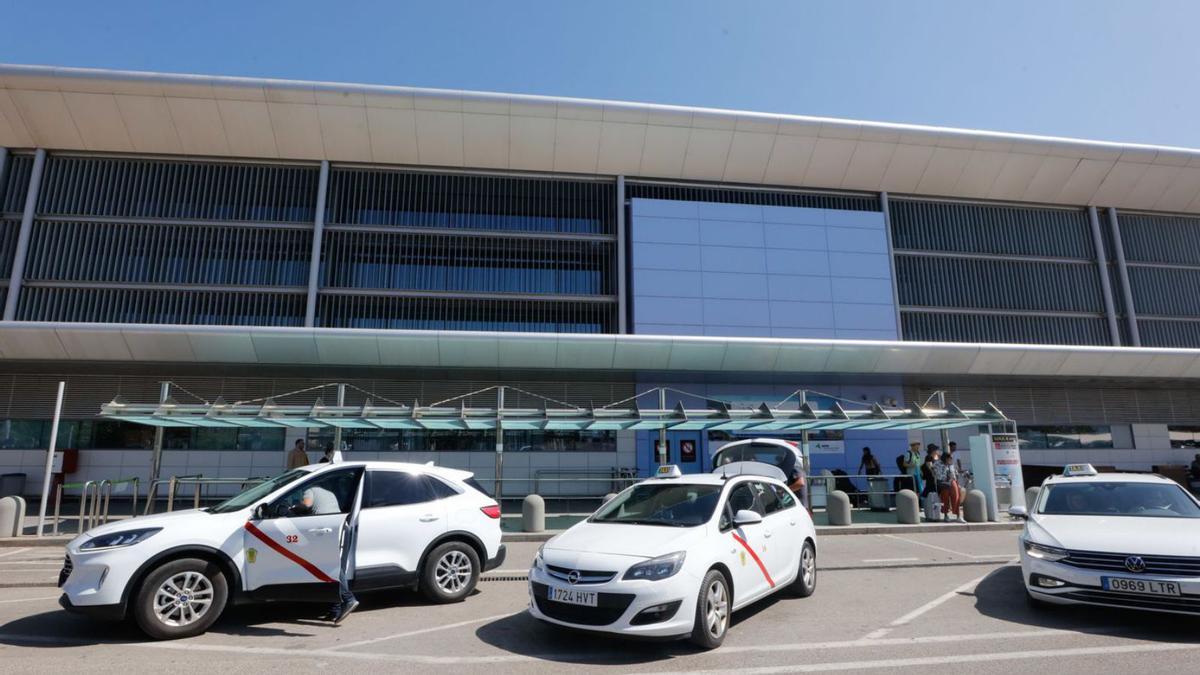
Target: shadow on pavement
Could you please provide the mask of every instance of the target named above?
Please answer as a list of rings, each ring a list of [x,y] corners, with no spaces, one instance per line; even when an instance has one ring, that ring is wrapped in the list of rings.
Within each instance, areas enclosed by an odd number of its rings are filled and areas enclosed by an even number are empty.
[[[541,622],[525,611],[484,625],[476,630],[476,637],[486,644],[513,654],[559,663],[623,665],[634,665],[663,661],[678,657],[693,655],[702,652],[685,639],[648,639],[628,638],[606,633],[580,631]],[[734,614],[729,633],[737,631],[741,625],[758,614],[787,599],[776,594]]]
[[[124,621],[100,621],[59,609],[13,620],[0,626],[0,644],[36,648],[58,648],[110,644],[124,644],[150,641],[130,618]],[[230,606],[206,633],[235,636],[258,637],[309,637],[324,629],[339,629],[331,621],[322,618],[329,610],[329,605],[318,603],[269,602]],[[361,604],[355,615],[396,608],[429,606],[419,594],[404,591],[360,593]]]
[[[1027,604],[1020,566],[1008,565],[997,570],[980,582],[975,591],[975,605],[980,614],[996,619],[1036,628],[1064,630],[1159,642],[1181,642],[1194,643],[1200,627],[1200,617],[1095,606],[1058,606],[1034,607]]]

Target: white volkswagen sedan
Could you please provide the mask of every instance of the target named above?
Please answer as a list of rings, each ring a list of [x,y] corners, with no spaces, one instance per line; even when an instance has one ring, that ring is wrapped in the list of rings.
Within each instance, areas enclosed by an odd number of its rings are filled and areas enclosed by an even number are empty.
[[[433,602],[456,602],[470,595],[481,572],[500,566],[505,556],[499,523],[500,508],[466,472],[433,466],[385,462],[352,462],[312,465],[284,473],[211,508],[135,518],[95,528],[70,541],[59,581],[64,609],[116,621],[131,616],[145,633],[160,640],[185,637],[205,632],[229,602],[275,600],[332,602],[337,596],[341,531],[356,503],[360,505],[355,550],[347,576],[354,591],[417,587]]]
[[[639,637],[688,638],[703,648],[716,648],[724,641],[732,612],[785,588],[802,597],[813,594],[816,583],[815,529],[808,513],[779,479],[746,473],[681,475],[676,467],[662,466],[659,476],[630,487],[600,508],[594,515],[545,543],[535,558],[529,577],[530,611],[535,618],[560,626]]]
[[[1177,483],[1159,475],[1110,473],[1100,474],[1089,465],[1069,465],[1063,473],[1046,480],[1028,513],[1018,506],[1009,512],[1027,520],[1019,541],[1022,571],[1029,601],[1036,606],[1051,604],[1085,604],[1200,615],[1200,503]]]

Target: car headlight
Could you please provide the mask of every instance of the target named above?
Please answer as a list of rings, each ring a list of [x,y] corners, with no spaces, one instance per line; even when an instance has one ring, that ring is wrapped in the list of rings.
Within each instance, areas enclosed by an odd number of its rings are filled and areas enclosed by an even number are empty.
[[[533,568],[540,570],[544,570],[544,564],[543,555],[544,543],[538,549],[533,560]]]
[[[634,565],[628,569],[623,578],[625,580],[659,580],[671,577],[681,569],[685,558],[685,551],[681,551],[662,556]]]
[[[130,546],[138,543],[160,532],[162,528],[144,528],[142,529],[126,530],[94,537],[81,545],[80,550],[86,550],[112,548]]]
[[[1032,557],[1049,561],[1058,561],[1066,558],[1069,554],[1067,550],[1061,548],[1039,544],[1033,542],[1026,539],[1023,543],[1026,552]]]

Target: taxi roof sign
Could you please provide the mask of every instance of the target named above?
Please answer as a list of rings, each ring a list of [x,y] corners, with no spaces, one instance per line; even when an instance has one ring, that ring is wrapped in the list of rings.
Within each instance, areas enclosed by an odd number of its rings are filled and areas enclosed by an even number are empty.
[[[1093,476],[1098,475],[1098,471],[1090,464],[1085,463],[1081,464],[1069,464],[1065,466],[1063,474],[1064,477],[1080,476]]]
[[[663,479],[670,478],[678,478],[682,477],[682,473],[679,467],[675,465],[660,465],[658,468],[654,477]]]

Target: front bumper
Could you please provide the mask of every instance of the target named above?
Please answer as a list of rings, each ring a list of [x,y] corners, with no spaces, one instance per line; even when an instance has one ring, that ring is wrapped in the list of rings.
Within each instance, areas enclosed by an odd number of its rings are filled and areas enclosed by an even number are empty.
[[[551,601],[548,596],[550,587],[568,588],[567,584],[546,574],[544,570],[534,567],[529,572],[529,611],[534,618],[548,623],[585,631],[618,634],[629,637],[660,638],[674,638],[690,634],[693,628],[700,581],[683,569],[671,578],[658,581],[622,581],[619,575],[612,580],[601,584],[581,584],[571,588],[581,591],[594,591],[598,593],[598,608],[582,607]],[[645,623],[646,617],[638,618],[643,611],[661,605],[676,605],[675,611],[650,623]]]
[[[71,605],[70,609],[80,609],[95,607],[121,607],[123,615],[125,601],[124,592],[132,577],[145,558],[136,551],[130,551],[136,547],[121,548],[92,552],[81,552],[68,547],[69,564],[65,564],[59,578],[59,585]]]
[[[1183,577],[1096,570],[1035,558],[1022,551],[1021,562],[1023,581],[1028,592],[1036,599],[1053,604],[1081,604],[1160,612],[1194,615],[1200,615],[1200,577]],[[1104,590],[1102,577],[1113,577],[1178,583],[1181,596],[1153,596]],[[1062,581],[1065,585],[1055,588],[1040,587],[1032,582],[1035,574]]]
[[[79,606],[72,603],[68,595],[64,593],[59,599],[59,603],[62,608],[70,612],[86,616],[95,619],[107,621],[122,621],[126,615],[126,605],[122,603],[107,605],[97,605]]]

